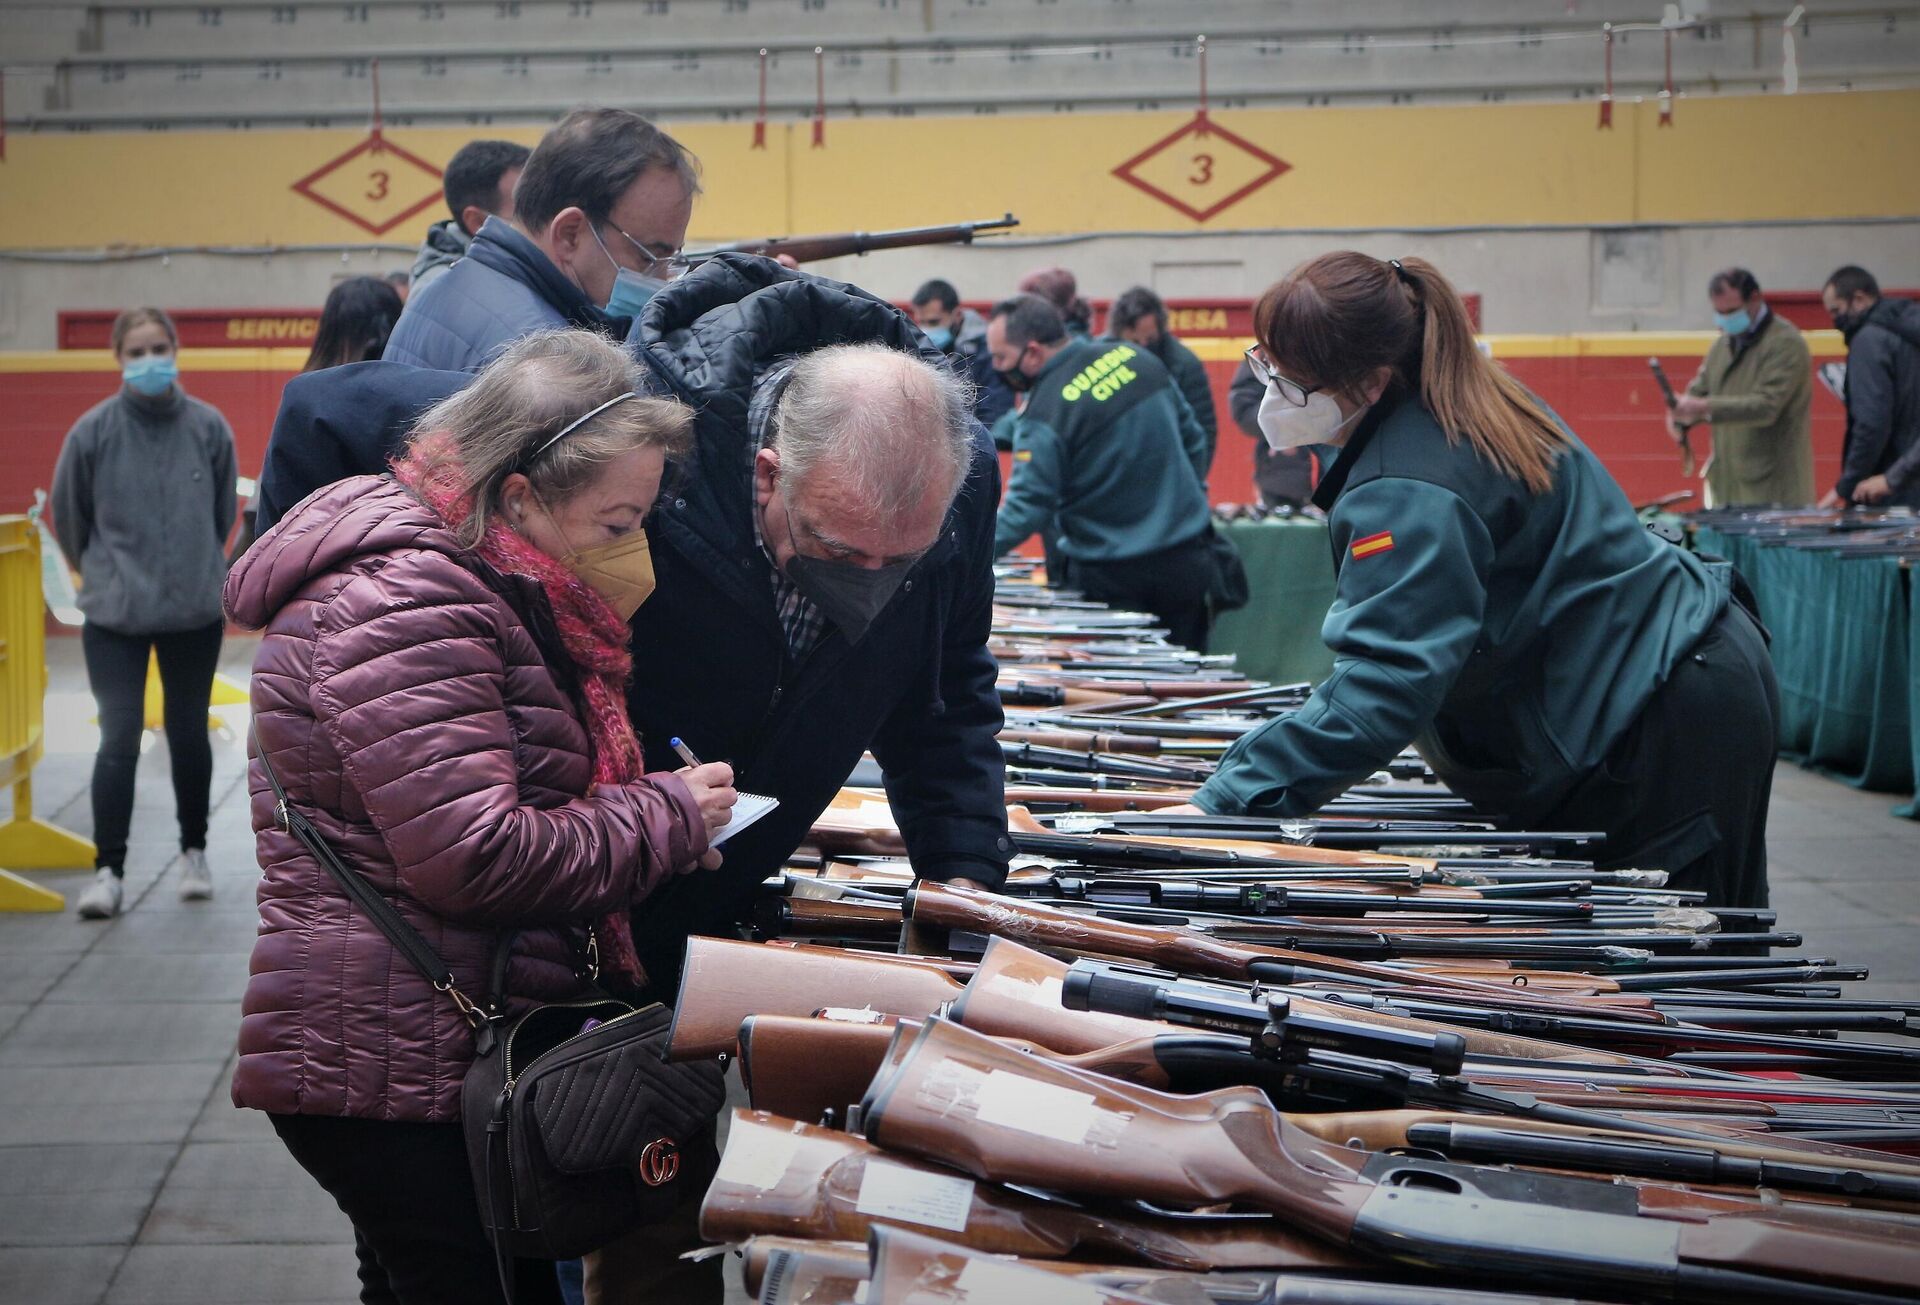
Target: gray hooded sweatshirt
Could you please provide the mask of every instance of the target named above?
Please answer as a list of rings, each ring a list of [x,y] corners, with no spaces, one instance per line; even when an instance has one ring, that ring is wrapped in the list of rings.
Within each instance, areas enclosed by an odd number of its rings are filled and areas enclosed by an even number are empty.
[[[161,634],[200,628],[222,619],[221,594],[225,576],[224,544],[236,516],[236,455],[233,433],[219,410],[184,393],[177,385],[166,394],[152,399],[123,389],[85,413],[66,436],[55,472],[51,500],[54,534],[68,562],[81,573],[80,608],[90,623],[125,634]]]

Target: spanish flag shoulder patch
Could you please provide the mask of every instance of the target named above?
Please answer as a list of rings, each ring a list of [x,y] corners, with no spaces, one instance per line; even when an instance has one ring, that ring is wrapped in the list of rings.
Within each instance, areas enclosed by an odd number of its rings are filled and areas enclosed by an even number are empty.
[[[1030,450],[1015,451],[1012,455],[1012,460],[1016,462],[1031,462],[1033,454]]]
[[[1394,540],[1391,532],[1382,532],[1356,539],[1350,547],[1350,556],[1355,559],[1367,557],[1390,551],[1394,548]]]

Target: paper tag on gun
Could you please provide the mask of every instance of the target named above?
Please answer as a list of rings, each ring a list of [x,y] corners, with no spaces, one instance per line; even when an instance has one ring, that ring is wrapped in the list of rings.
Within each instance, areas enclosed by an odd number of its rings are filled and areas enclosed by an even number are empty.
[[[790,1133],[773,1133],[755,1129],[755,1139],[765,1138],[761,1145],[751,1147],[730,1139],[717,1170],[716,1181],[750,1187],[765,1191],[775,1188],[784,1176],[798,1149],[799,1139]]]
[[[1077,1145],[1084,1142],[1099,1112],[1092,1095],[996,1069],[990,1072],[977,1090],[975,1113],[978,1120]]]
[[[866,1163],[856,1205],[857,1212],[875,1217],[896,1219],[922,1226],[961,1232],[966,1228],[975,1186],[972,1180],[962,1177],[921,1172],[871,1159]]]

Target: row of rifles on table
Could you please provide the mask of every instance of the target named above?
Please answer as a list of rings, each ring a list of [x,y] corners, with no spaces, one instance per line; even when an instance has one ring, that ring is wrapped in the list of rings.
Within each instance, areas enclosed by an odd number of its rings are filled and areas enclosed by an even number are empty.
[[[1920,517],[1910,509],[1843,509],[1730,507],[1692,513],[1688,519],[1693,524],[1715,529],[1729,535],[1748,537],[1765,544],[1776,544],[1811,552],[1835,554],[1842,557],[1894,557],[1909,562],[1920,562]]]
[[[1491,1305],[1545,1300],[1886,1302],[1920,1293],[1920,1051],[1910,1039],[1920,1003],[1843,996],[1865,970],[1813,955],[1766,910],[1721,908],[1650,870],[1595,870],[1594,835],[1498,830],[1447,793],[1411,753],[1304,821],[1154,815],[1186,800],[1235,738],[1303,701],[1308,687],[1247,683],[1226,662],[1169,645],[1147,621],[1041,587],[1012,567],[1001,577],[995,618],[1015,868],[999,894],[913,881],[879,793],[847,793],[760,904],[755,941],[697,938],[689,944],[672,1034],[673,1058],[737,1056],[752,1108],[736,1112],[700,1220],[706,1239],[741,1250],[748,1289],[768,1305],[962,1305],[1105,1302]]]

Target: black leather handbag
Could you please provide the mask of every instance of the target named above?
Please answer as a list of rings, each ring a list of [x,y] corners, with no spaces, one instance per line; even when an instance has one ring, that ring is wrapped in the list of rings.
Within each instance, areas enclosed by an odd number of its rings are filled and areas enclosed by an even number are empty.
[[[638,1006],[601,994],[535,1007],[509,1020],[504,1017],[504,975],[512,938],[504,938],[496,951],[491,997],[483,1007],[464,994],[434,949],[364,877],[346,865],[302,813],[292,806],[255,735],[255,750],[276,799],[276,821],[305,847],[416,970],[449,999],[474,1031],[476,1055],[462,1087],[462,1122],[482,1220],[494,1243],[509,1301],[512,1296],[508,1257],[571,1259],[599,1248],[639,1226],[660,1221],[693,1194],[703,1175],[684,1171],[682,1144],[704,1148],[724,1099],[724,1068],[718,1060],[672,1063],[664,1059],[672,1012],[660,1003]]]

